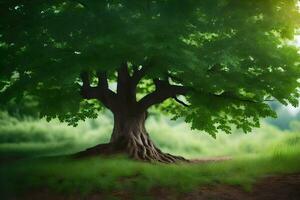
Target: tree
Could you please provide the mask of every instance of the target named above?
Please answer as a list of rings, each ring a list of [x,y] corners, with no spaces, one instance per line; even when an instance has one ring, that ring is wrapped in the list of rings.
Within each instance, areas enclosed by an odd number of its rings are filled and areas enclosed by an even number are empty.
[[[276,100],[283,104],[297,105],[300,73],[299,66],[300,61],[299,50],[290,43],[300,24],[300,16],[297,6],[297,0],[255,0],[251,1],[233,0],[143,0],[102,0],[48,0],[32,1],[14,0],[6,1],[0,0],[0,45],[1,103],[4,107],[8,101],[21,101],[26,97],[36,101],[41,116],[50,119],[57,118],[72,125],[87,118],[95,118],[103,108],[109,109],[114,115],[114,128],[110,144],[102,145],[87,150],[88,154],[104,152],[125,152],[134,158],[148,161],[173,162],[185,159],[161,152],[151,141],[145,127],[147,111],[150,107],[171,115],[175,118],[184,118],[193,128],[205,131],[215,137],[218,131],[230,133],[234,126],[248,132],[254,127],[258,127],[260,117],[276,116],[266,101]]]

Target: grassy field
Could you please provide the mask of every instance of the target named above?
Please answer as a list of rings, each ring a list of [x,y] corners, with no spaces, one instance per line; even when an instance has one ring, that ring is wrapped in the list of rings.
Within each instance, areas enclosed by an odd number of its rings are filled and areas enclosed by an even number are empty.
[[[180,122],[171,122],[163,118],[150,118],[147,127],[153,140],[164,151],[185,156],[189,158],[195,158],[217,156],[232,156],[233,160],[217,163],[168,165],[142,163],[129,160],[123,156],[112,158],[94,158],[82,160],[75,160],[63,155],[70,154],[101,142],[107,142],[112,128],[110,116],[79,124],[78,128],[72,128],[54,121],[50,123],[28,119],[22,121],[3,115],[0,124],[0,154],[2,161],[11,158],[24,158],[13,162],[6,162],[0,165],[1,185],[1,196],[8,199],[23,192],[41,189],[46,189],[61,194],[76,194],[84,196],[94,192],[100,192],[106,195],[106,199],[114,198],[115,191],[127,191],[137,199],[141,199],[142,194],[146,199],[150,199],[151,188],[160,187],[168,188],[177,192],[188,192],[201,185],[228,184],[241,186],[247,190],[251,190],[251,185],[259,178],[269,175],[295,173],[300,172],[300,131],[281,131],[271,125],[265,124],[259,129],[254,130],[251,134],[246,135],[237,131],[231,135],[220,134],[216,140],[203,133],[190,130],[188,125]]]
[[[251,134],[246,134],[236,131],[229,135],[221,133],[215,139],[203,132],[190,130],[189,124],[179,121],[170,121],[165,118],[159,117],[151,117],[147,123],[147,128],[151,138],[163,151],[184,156],[191,158],[218,156],[226,156],[253,155],[268,151],[272,151],[278,143],[286,141],[298,142],[300,135],[300,122],[296,122],[292,123],[293,130],[286,131],[282,131],[271,125],[264,123],[260,129],[254,129]],[[112,119],[110,115],[105,115],[99,119],[86,121],[79,124],[78,127],[71,127],[57,121],[53,121],[49,123],[44,120],[39,120],[25,119],[20,121],[15,118],[7,116],[5,113],[0,113],[0,157],[38,157],[42,156],[70,154],[98,144],[108,142],[112,131]]]

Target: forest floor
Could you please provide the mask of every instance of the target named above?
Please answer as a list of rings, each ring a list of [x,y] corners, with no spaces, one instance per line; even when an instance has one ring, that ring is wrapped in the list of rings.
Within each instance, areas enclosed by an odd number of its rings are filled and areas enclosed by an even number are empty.
[[[132,196],[129,191],[116,191],[109,197],[102,193],[93,193],[85,197],[70,194],[67,196],[60,194],[55,194],[46,190],[40,190],[28,192],[21,198],[25,200],[41,200],[39,199],[48,200],[86,200],[117,199],[123,200],[138,199],[172,200],[242,200],[300,200],[300,174],[292,174],[290,175],[272,176],[263,178],[256,183],[250,191],[246,191],[242,188],[237,186],[222,185],[212,186],[203,186],[191,192],[185,193],[179,193],[166,188],[159,187],[151,189],[148,193],[137,197]]]

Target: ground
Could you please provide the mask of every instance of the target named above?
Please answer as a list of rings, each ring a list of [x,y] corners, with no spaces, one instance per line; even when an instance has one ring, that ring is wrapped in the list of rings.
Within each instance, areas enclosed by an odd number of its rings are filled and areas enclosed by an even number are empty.
[[[0,200],[33,200],[37,199],[72,200],[96,200],[100,199],[109,200],[125,199],[142,200],[158,199],[209,200],[247,200],[251,199],[272,200],[293,200],[300,199],[299,195],[300,157],[300,133],[298,128],[293,131],[281,131],[269,125],[266,125],[250,134],[237,133],[229,135],[222,134],[215,139],[199,132],[192,132],[189,127],[182,123],[175,123],[168,121],[150,119],[149,127],[154,143],[165,152],[177,155],[181,155],[193,160],[201,158],[191,163],[175,164],[158,164],[133,161],[124,156],[110,157],[102,157],[98,156],[87,159],[74,159],[69,156],[60,155],[71,155],[82,150],[108,141],[111,130],[111,122],[100,120],[101,124],[97,124],[98,120],[87,122],[75,128],[68,127],[58,122],[48,123],[44,121],[20,121],[5,119],[0,125]]]
[[[221,185],[216,187],[203,187],[196,191],[186,195],[178,199],[189,200],[209,200],[207,199],[216,200],[300,200],[300,174],[293,174],[295,175],[276,176],[264,178],[254,185],[254,186],[250,193],[238,187]]]
[[[266,177],[260,180],[255,184],[250,192],[245,190],[241,187],[224,185],[201,187],[189,193],[177,193],[174,191],[164,188],[159,188],[159,187],[151,189],[148,193],[143,196],[140,196],[139,199],[171,200],[244,200],[300,200],[300,174],[292,174],[290,175],[286,175]],[[61,195],[55,194],[46,190],[40,190],[28,192],[20,199],[29,200],[54,200],[92,200],[106,199],[105,194],[96,192],[85,197],[81,197],[76,195]],[[113,198],[123,200],[134,199],[129,192],[123,191],[114,191]]]

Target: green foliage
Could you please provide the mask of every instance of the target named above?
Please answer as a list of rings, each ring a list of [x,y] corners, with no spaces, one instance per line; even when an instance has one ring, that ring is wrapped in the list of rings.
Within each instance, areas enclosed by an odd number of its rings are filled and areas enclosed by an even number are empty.
[[[108,72],[110,80],[115,81],[115,71],[123,61],[137,65],[150,66],[145,79],[164,78],[167,72],[176,78],[176,83],[194,89],[186,97],[186,101],[193,105],[189,108],[174,106],[174,102],[164,105],[164,109],[176,117],[185,117],[187,122],[193,123],[191,127],[205,131],[215,136],[219,129],[229,133],[233,124],[247,132],[259,125],[259,117],[275,116],[264,100],[273,98],[284,104],[290,103],[297,106],[300,72],[299,68],[300,58],[297,48],[287,43],[294,38],[295,31],[300,27],[300,15],[296,5],[297,0],[258,0],[252,1],[230,0],[188,0],[140,1],[110,0],[106,1],[86,0],[77,1],[63,0],[33,2],[17,0],[1,1],[0,0],[0,101],[2,106],[11,101],[19,102],[23,98],[34,98],[38,102],[37,109],[49,119],[57,117],[74,125],[80,120],[97,115],[91,104],[83,103],[79,93],[80,82],[78,78],[82,70],[96,71],[100,70]],[[141,84],[139,88],[143,92],[148,91],[149,84]]]

